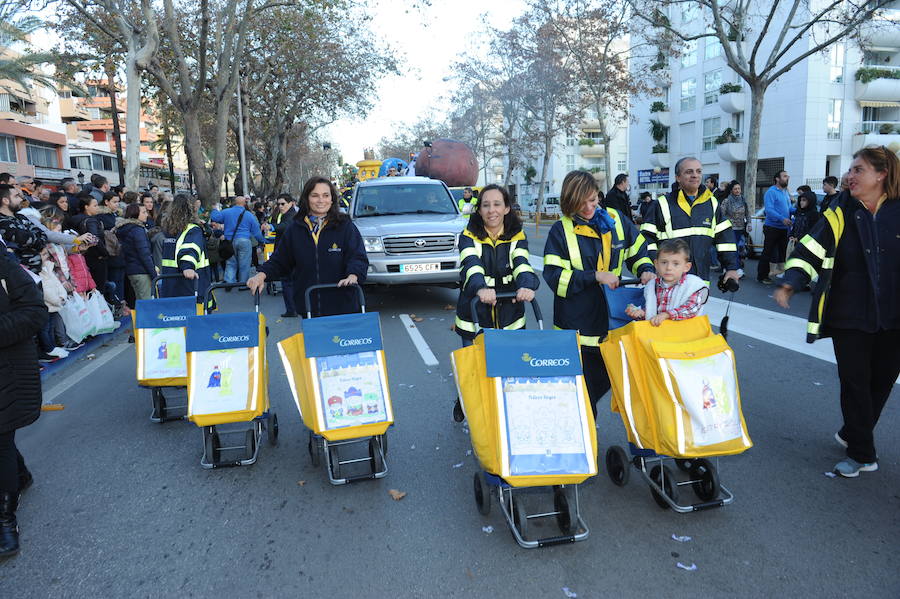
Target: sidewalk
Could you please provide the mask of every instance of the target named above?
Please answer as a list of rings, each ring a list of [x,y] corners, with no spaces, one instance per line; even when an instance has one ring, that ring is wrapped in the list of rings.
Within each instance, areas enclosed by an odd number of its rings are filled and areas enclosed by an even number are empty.
[[[82,361],[86,359],[89,360],[93,359],[93,354],[100,348],[107,344],[118,336],[126,332],[130,333],[132,329],[131,324],[131,316],[127,316],[117,320],[122,324],[118,329],[110,333],[98,335],[85,341],[84,346],[75,350],[70,351],[68,357],[60,359],[50,363],[40,364],[43,368],[40,374],[42,380],[42,384],[46,385],[50,378],[66,369],[69,366]]]

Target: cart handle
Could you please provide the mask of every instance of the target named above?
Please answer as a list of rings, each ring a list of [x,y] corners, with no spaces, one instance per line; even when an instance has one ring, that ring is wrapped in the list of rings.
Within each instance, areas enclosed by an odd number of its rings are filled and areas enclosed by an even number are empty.
[[[167,273],[156,275],[152,280],[151,284],[152,286],[152,291],[157,299],[159,296],[159,283],[165,279],[176,279],[174,278],[184,279],[183,274],[179,273]],[[199,278],[193,279],[194,289],[194,293],[195,299],[199,294]]]
[[[639,279],[635,278],[621,278],[619,284],[621,286],[625,286],[644,285]]]
[[[330,283],[326,284],[318,284],[308,287],[305,293],[305,301],[307,309],[307,318],[312,318],[311,299],[311,293],[316,290],[336,288],[341,288],[335,283]],[[361,285],[357,283],[346,287],[355,287],[357,292],[360,306],[360,313],[366,313],[366,307],[365,296]]]
[[[476,335],[483,330],[478,320],[477,307],[480,301],[476,294],[470,302],[470,309],[475,327],[476,331]],[[543,330],[543,320],[541,311],[536,296],[530,302],[532,308],[540,330]],[[496,295],[497,302],[515,299],[517,292],[497,292]]]
[[[235,289],[237,288],[246,287],[246,283],[236,282],[234,283],[218,282],[210,285],[207,289],[204,295],[204,311],[208,305],[209,306],[213,291],[217,289]],[[259,289],[253,294],[254,298],[254,307],[256,312],[259,313],[260,309],[260,301],[261,295]]]

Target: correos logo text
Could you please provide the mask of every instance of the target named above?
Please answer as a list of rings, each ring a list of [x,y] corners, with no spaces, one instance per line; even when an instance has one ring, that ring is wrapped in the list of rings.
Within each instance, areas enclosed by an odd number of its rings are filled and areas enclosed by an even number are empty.
[[[245,335],[223,336],[218,333],[214,333],[213,338],[220,343],[246,342],[250,341],[250,335]]]
[[[167,316],[163,314],[159,314],[158,319],[164,322],[177,322],[186,321],[187,316],[181,315],[177,315]]]
[[[571,361],[567,358],[533,358],[527,352],[522,355],[521,359],[533,367],[552,367],[569,366]]]
[[[372,338],[358,338],[350,339],[340,338],[339,336],[335,336],[332,341],[338,344],[342,347],[347,347],[364,345],[368,345],[372,343]]]

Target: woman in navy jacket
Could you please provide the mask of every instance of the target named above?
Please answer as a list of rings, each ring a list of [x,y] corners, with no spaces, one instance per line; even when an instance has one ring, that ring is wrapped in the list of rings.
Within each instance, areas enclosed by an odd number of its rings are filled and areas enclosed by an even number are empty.
[[[120,243],[120,253],[124,261],[125,273],[130,282],[135,294],[135,300],[151,298],[151,280],[156,276],[156,269],[152,259],[152,253],[146,227],[147,212],[142,205],[135,203],[128,206],[125,212],[125,219],[122,224],[117,225],[115,231]]]
[[[269,260],[259,267],[259,272],[246,282],[252,293],[262,289],[267,279],[276,280],[292,276],[295,306],[300,314],[306,313],[305,294],[309,287],[318,284],[336,284],[340,287],[364,283],[368,267],[368,260],[361,235],[355,225],[339,209],[337,190],[328,178],[314,177],[307,181],[301,193],[299,210],[292,223],[288,226]],[[313,304],[310,311],[317,316],[355,312],[358,308],[356,295],[343,290],[324,290],[312,295]]]

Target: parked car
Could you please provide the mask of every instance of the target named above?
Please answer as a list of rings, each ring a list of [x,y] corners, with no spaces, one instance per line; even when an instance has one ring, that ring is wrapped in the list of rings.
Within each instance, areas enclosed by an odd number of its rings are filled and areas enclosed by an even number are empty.
[[[381,284],[436,284],[456,286],[459,282],[459,236],[468,222],[461,216],[449,188],[441,181],[424,177],[391,177],[371,179],[358,183],[353,191],[349,214],[362,235],[370,264],[366,282]]]

